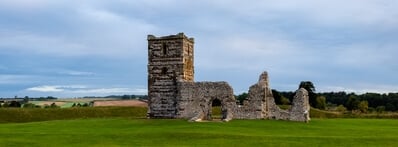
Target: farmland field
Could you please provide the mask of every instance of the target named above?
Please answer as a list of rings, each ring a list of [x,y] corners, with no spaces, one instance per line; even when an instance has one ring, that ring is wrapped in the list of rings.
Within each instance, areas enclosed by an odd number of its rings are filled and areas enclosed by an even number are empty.
[[[228,123],[216,122],[191,123],[184,120],[175,120],[132,118],[92,118],[88,119],[62,120],[24,123],[10,123],[0,124],[0,138],[1,146],[225,146],[229,145],[234,146],[398,146],[398,120],[390,119],[314,119],[309,124],[296,122],[268,120],[234,120]]]

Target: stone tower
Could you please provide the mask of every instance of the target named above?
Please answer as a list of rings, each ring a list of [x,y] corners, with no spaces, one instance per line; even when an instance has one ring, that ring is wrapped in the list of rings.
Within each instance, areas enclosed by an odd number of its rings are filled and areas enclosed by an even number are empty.
[[[186,82],[194,82],[194,38],[189,38],[182,33],[178,33],[180,34],[160,37],[156,37],[152,35],[148,35],[147,39],[148,41],[148,98],[149,103],[148,117],[153,118],[176,118],[177,108],[177,99],[176,99],[178,91],[177,86],[177,81]]]

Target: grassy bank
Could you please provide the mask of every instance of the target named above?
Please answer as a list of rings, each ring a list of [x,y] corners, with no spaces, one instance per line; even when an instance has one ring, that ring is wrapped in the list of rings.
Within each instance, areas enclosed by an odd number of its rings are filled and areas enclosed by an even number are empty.
[[[38,121],[59,120],[73,119],[84,118],[99,118],[118,117],[141,118],[146,117],[147,109],[142,107],[82,107],[78,108],[45,108],[47,109],[41,108],[0,108],[0,123],[19,122],[31,122]]]
[[[336,112],[321,110],[313,108],[311,108],[310,115],[311,118],[364,118],[383,119],[398,119],[398,113],[394,112],[375,113],[358,113],[346,112],[344,113],[340,112]]]
[[[217,122],[195,123],[191,123],[184,120],[139,119],[117,118],[108,118],[106,119],[90,119],[64,120],[44,122],[0,124],[0,142],[2,142],[2,146],[398,146],[398,121],[389,119],[314,119],[310,124],[285,121],[259,120],[236,120],[226,123]]]
[[[63,120],[85,118],[110,118],[115,117],[138,118],[146,118],[147,108],[143,107],[78,107],[76,108],[36,108],[0,108],[0,123],[27,122],[43,121],[54,120]],[[365,114],[340,113],[334,112],[326,111],[315,109],[311,109],[310,116],[311,114],[311,118],[379,118],[398,119],[398,113]],[[212,113],[213,111],[213,119],[220,119],[221,115],[220,107],[214,107]]]

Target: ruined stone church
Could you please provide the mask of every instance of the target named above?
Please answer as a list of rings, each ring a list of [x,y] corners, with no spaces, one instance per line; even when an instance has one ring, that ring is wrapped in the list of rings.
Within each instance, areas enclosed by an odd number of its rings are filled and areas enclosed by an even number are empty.
[[[296,91],[291,108],[287,110],[282,110],[276,105],[269,85],[269,81],[267,72],[263,72],[259,77],[259,81],[250,87],[247,100],[244,101],[243,105],[238,105],[234,96],[232,87],[226,82],[194,82],[194,39],[186,36],[182,33],[174,35],[158,37],[152,35],[148,35],[148,102],[149,108],[147,113],[149,118],[181,118],[188,119],[192,121],[211,120],[212,118],[211,114],[213,101],[217,99],[221,102],[222,121],[229,121],[233,119],[276,119],[307,122],[310,120],[309,115],[310,106],[309,105],[308,92],[302,88]]]

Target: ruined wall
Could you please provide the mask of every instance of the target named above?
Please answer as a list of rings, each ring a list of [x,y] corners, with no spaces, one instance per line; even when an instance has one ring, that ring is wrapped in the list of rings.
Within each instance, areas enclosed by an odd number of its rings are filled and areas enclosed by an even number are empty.
[[[296,91],[296,95],[294,97],[292,106],[290,112],[289,120],[295,121],[299,121],[308,122],[310,119],[309,113],[310,109],[309,100],[308,91],[303,88],[301,88]]]
[[[176,99],[176,95],[178,91],[177,86],[177,80],[188,81],[194,81],[193,53],[193,38],[186,37],[183,33],[178,33],[180,34],[161,37],[156,37],[152,35],[148,35],[148,97],[149,101],[148,117],[155,118],[176,118],[176,107],[177,103]]]
[[[247,100],[244,101],[242,106],[238,106],[234,115],[236,119],[287,119],[289,116],[288,112],[284,110],[281,110],[275,103],[269,83],[268,76],[267,72],[263,72],[260,76],[258,82],[250,87]]]
[[[258,82],[250,87],[247,99],[241,107],[237,105],[233,94],[233,90],[227,82],[194,82],[194,50],[193,46],[194,42],[193,38],[186,37],[183,33],[178,33],[180,34],[161,37],[156,37],[152,35],[148,35],[148,104],[148,117],[153,118],[185,118],[194,121],[207,120],[211,120],[211,109],[213,100],[217,99],[221,101],[222,120],[227,122],[233,118],[240,119],[278,119],[298,121],[309,121],[309,114],[308,93],[305,89],[299,89],[294,98],[292,107],[288,110],[281,110],[275,103],[269,83],[268,75],[265,71],[261,74]]]
[[[308,92],[302,88],[297,91],[293,101],[292,107],[288,110],[283,110],[279,108],[276,104],[269,84],[268,76],[267,72],[263,72],[260,76],[258,83],[255,84],[250,87],[247,100],[245,100],[243,106],[238,106],[235,111],[234,118],[239,119],[271,119],[284,120],[301,121],[305,122],[309,121],[309,109],[310,107],[308,103]]]
[[[179,92],[177,96],[177,114],[179,118],[187,118],[191,120],[191,121],[212,120],[211,115],[212,102],[216,99],[220,100],[222,107],[221,106],[222,116],[222,120],[227,121],[231,120],[236,107],[235,99],[233,94],[233,90],[229,84],[225,82],[179,82],[178,85]]]

